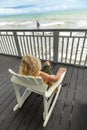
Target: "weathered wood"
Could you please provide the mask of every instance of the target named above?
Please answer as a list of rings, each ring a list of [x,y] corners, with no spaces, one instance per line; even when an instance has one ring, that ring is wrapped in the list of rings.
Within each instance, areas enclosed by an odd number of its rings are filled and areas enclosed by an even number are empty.
[[[53,70],[54,75],[60,67],[66,67],[68,71],[67,72],[66,76],[63,83],[64,85],[66,82],[66,86],[64,87],[62,87],[62,91],[61,92],[55,108],[54,109],[53,113],[49,121],[45,130],[55,129],[56,130],[86,130],[87,128],[87,115],[86,117],[87,110],[86,106],[87,102],[87,69],[85,68],[74,67],[72,66],[59,64],[55,63],[51,63]],[[15,129],[22,130],[44,130],[43,125],[42,127],[43,121],[42,113],[43,111],[43,106],[42,97],[38,96],[37,94],[33,94],[28,98],[23,107],[19,111],[13,112],[13,107],[16,103],[16,100],[14,91],[12,87],[11,86],[9,72],[7,71],[9,67],[10,68],[11,68],[17,72],[20,61],[20,59],[15,57],[6,56],[0,55],[0,91],[0,130],[17,130]]]

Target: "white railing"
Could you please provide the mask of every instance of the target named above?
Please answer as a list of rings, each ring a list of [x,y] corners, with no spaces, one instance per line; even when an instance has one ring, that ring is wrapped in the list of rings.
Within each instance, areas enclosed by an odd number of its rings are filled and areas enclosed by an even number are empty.
[[[0,30],[0,53],[3,54],[18,56],[22,56],[28,54],[34,55],[35,56],[39,58],[44,60],[48,60],[56,62],[64,63],[68,64],[72,64],[82,66],[87,66],[87,30],[75,29],[59,29],[48,29],[42,30],[44,29],[40,29],[36,30]]]

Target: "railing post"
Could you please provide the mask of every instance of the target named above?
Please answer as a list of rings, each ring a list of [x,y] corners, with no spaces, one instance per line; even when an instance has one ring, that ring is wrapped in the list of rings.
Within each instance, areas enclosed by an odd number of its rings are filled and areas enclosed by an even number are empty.
[[[59,31],[54,31],[54,39],[53,43],[54,41],[53,46],[53,58],[54,62],[58,62],[58,48],[59,36]]]
[[[16,31],[13,31],[13,34],[16,46],[18,54],[18,56],[22,57],[21,56],[21,53],[19,44],[18,40],[17,33]]]
[[[85,58],[84,66],[86,66],[87,62],[87,54]]]

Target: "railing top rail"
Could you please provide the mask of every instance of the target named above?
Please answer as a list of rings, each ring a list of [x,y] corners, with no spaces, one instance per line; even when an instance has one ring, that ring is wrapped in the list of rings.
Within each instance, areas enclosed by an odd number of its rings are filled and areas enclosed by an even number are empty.
[[[82,31],[86,32],[87,30],[87,29],[0,29],[0,31],[27,31],[25,32],[30,31],[53,31],[51,32],[56,31],[62,31],[63,32],[72,31],[75,32],[73,31],[78,32],[79,31],[84,32]]]

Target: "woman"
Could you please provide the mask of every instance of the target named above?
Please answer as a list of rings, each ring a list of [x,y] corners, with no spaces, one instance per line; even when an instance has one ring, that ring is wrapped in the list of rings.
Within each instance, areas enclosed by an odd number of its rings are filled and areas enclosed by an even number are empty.
[[[48,84],[48,88],[49,87],[60,78],[61,74],[65,71],[66,71],[66,68],[60,68],[57,73],[56,75],[52,75],[52,70],[50,64],[50,62],[48,61],[45,62],[42,69],[41,68],[41,64],[40,60],[30,55],[26,55],[28,56],[24,56],[21,61],[19,68],[19,73],[22,75],[26,75],[26,76],[30,75],[36,77],[41,76],[43,81],[43,82]]]

